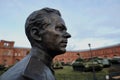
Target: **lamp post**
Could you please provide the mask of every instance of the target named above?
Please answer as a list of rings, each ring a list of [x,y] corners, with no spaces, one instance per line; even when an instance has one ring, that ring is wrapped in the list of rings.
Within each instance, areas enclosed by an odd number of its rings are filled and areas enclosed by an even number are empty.
[[[88,45],[90,49],[91,58],[92,60],[92,64],[93,76],[93,80],[97,80],[95,72],[95,68],[93,64],[94,64],[93,61],[93,57],[91,48],[91,44],[89,43]]]

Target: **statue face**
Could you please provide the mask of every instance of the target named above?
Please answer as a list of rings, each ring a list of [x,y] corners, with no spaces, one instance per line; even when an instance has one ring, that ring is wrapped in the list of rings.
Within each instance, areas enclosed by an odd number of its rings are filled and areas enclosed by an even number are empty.
[[[68,43],[68,38],[72,37],[71,36],[67,31],[67,29],[64,22],[62,18],[57,15],[53,14],[55,15],[53,15],[50,17],[51,21],[50,25],[47,26],[44,33],[42,37],[42,45],[46,48],[47,48],[48,51],[56,52],[56,56],[58,54],[64,53],[66,51],[67,41]]]

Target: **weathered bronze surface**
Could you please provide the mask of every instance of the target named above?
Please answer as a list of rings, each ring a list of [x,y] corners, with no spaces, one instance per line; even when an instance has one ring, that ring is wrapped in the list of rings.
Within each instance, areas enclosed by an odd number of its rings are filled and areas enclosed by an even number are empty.
[[[56,55],[63,54],[66,50],[66,48],[68,40],[71,36],[67,31],[67,29],[63,19],[62,20],[61,15],[59,11],[54,9],[48,8],[43,8],[43,9],[35,11],[27,18],[25,26],[25,31],[29,41],[30,41],[32,47],[30,52],[26,57],[16,64],[2,75],[0,78],[0,80],[55,80],[54,73],[54,72],[51,66],[52,60]]]

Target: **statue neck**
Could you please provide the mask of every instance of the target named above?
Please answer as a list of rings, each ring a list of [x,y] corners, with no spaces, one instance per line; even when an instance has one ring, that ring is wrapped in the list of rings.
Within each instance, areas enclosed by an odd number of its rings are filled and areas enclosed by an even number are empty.
[[[43,62],[49,67],[50,67],[52,63],[52,59],[53,59],[47,52],[39,48],[35,47],[34,46],[31,50],[30,54],[37,59],[42,61]]]

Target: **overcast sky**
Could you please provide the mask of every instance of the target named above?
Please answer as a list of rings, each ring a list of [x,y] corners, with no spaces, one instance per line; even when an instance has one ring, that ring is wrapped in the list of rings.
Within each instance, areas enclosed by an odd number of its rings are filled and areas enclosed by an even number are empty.
[[[42,8],[47,7],[58,9],[61,13],[62,14],[62,18],[64,19],[68,29],[68,31],[72,36],[70,40],[69,38],[69,44],[68,42],[67,50],[78,50],[89,49],[88,44],[89,43],[91,43],[91,47],[94,48],[98,48],[102,47],[107,46],[118,44],[120,43],[120,0],[0,0],[0,40],[1,40],[15,41],[15,46],[18,47],[30,47],[29,41],[27,40],[24,29],[24,26],[26,18],[28,17],[30,13],[34,11]]]

